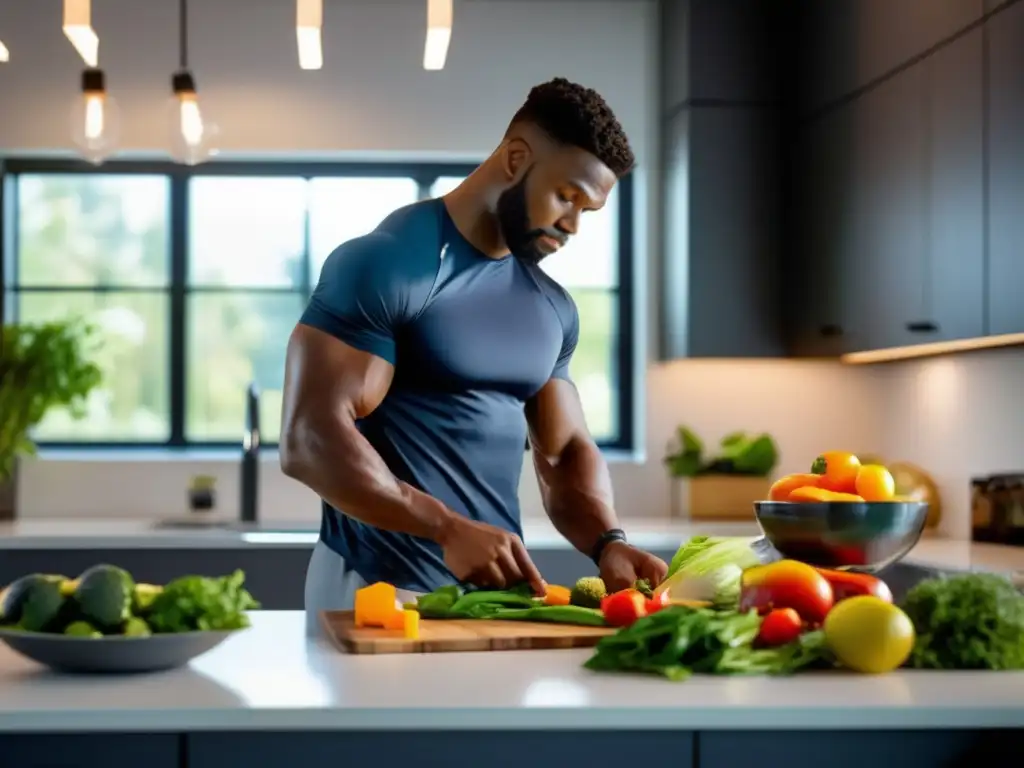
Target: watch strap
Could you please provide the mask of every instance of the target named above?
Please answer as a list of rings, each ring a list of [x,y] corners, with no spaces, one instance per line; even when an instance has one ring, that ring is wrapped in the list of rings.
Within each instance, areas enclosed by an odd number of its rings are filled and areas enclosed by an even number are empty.
[[[604,550],[608,544],[617,541],[626,542],[627,538],[625,533],[622,529],[616,528],[603,532],[595,544],[591,554],[592,561],[597,565],[599,563]]]

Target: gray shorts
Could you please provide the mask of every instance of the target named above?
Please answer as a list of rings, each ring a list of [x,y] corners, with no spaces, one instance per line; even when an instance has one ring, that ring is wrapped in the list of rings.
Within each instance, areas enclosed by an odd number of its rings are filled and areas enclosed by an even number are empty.
[[[319,539],[314,547],[307,569],[304,593],[304,604],[306,615],[306,627],[308,635],[322,635],[322,630],[318,614],[325,610],[353,610],[356,590],[368,585],[366,581],[357,573],[347,565],[346,561]],[[398,590],[398,599],[403,602],[414,600],[417,594],[406,590]]]

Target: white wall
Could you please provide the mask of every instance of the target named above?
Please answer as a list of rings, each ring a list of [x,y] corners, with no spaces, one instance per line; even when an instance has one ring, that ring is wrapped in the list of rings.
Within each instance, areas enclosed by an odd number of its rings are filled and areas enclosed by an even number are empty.
[[[224,128],[223,146],[239,154],[286,153],[479,157],[489,151],[530,86],[559,73],[588,83],[606,95],[630,133],[639,158],[638,255],[642,271],[658,251],[657,222],[649,212],[656,156],[657,94],[654,0],[464,0],[456,5],[455,33],[447,69],[429,74],[419,68],[426,6],[418,0],[327,1],[324,71],[300,72],[295,59],[291,0],[206,0],[192,3],[192,59],[204,103]],[[647,462],[612,464],[621,516],[667,515],[670,487],[660,462],[676,424],[687,423],[710,443],[734,429],[770,431],[782,449],[780,472],[800,470],[823,448],[846,448],[913,460],[935,473],[947,500],[949,530],[966,531],[966,482],[971,473],[1024,467],[1024,412],[1015,394],[1024,378],[1024,352],[1004,352],[936,361],[864,368],[794,361],[689,361],[649,367],[642,406]],[[158,517],[182,513],[188,479],[199,473],[217,475],[222,508],[237,509],[237,458],[51,457],[24,463],[19,489],[21,516]],[[0,69],[0,151],[37,153],[68,147],[69,113],[81,64],[61,33],[59,0],[39,0],[0,7],[0,29],[13,61]],[[176,59],[174,3],[151,0],[94,0],[94,21],[101,38],[101,60],[124,114],[124,146],[141,151],[160,150],[164,123],[162,109]],[[311,493],[283,477],[270,456],[262,476],[263,512],[266,519],[317,522],[317,502]],[[520,492],[525,515],[541,514],[536,483],[528,469]],[[643,329],[655,327],[656,301],[641,299]],[[646,335],[645,353],[657,347]]]

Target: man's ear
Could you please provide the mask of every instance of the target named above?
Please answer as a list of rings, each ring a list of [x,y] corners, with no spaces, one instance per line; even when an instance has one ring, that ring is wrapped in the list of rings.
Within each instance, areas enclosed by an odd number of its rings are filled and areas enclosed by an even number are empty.
[[[506,178],[509,183],[517,182],[529,166],[532,155],[531,147],[524,139],[516,137],[508,140],[503,147],[502,158],[502,169]]]

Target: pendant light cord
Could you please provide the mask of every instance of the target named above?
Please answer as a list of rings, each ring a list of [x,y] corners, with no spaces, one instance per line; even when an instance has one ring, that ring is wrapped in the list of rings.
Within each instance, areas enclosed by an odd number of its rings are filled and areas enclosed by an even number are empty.
[[[179,0],[179,57],[180,69],[184,71],[188,69],[188,5],[187,0]]]

